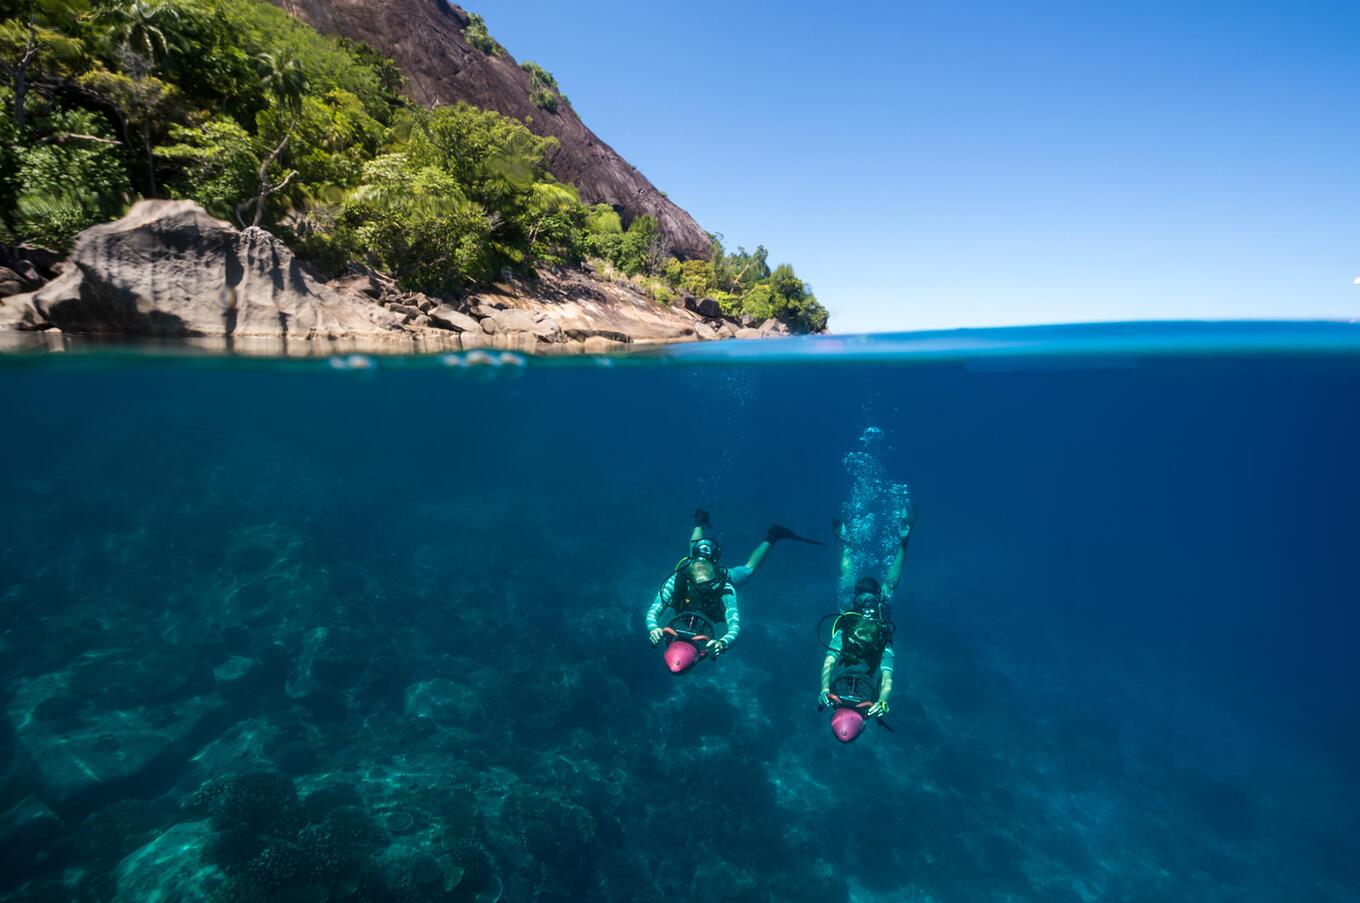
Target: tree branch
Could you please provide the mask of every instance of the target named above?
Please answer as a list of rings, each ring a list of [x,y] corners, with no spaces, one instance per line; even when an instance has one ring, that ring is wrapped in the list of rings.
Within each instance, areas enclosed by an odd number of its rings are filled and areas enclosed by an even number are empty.
[[[37,55],[38,47],[36,40],[36,31],[33,19],[28,22],[28,35],[25,52],[18,65],[19,70],[26,69]]]
[[[278,193],[284,189],[299,172],[295,170],[290,170],[286,177],[278,184],[271,187],[270,194]]]
[[[118,146],[124,143],[116,139],[111,139],[93,135],[74,133],[57,133],[38,140],[34,145],[57,144],[64,144],[75,141],[83,141]]]
[[[244,225],[243,212],[253,204],[255,208],[252,226],[258,227],[262,221],[265,204],[269,197],[283,189],[298,173],[292,169],[280,184],[274,185],[268,175],[269,168],[282,152],[290,139],[296,125],[298,114],[294,113],[280,142],[262,162],[258,172],[259,192],[253,200],[238,206],[237,211],[238,220]]]

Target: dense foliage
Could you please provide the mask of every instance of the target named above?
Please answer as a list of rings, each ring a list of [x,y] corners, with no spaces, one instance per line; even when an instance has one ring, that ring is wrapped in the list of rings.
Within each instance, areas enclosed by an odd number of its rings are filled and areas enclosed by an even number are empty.
[[[657,276],[662,286],[652,290],[661,301],[680,291],[717,300],[725,316],[760,321],[774,318],[800,331],[819,331],[826,328],[828,315],[807,284],[797,277],[791,265],[768,266],[768,250],[761,245],[752,253],[741,248],[735,253],[727,253],[720,236],[713,236],[709,259],[682,261],[670,255],[655,218],[648,216],[637,217],[625,231],[618,214],[605,205],[596,205],[587,218],[586,251],[593,256],[603,259],[630,276]]]
[[[715,297],[728,314],[778,318],[799,329],[818,329],[826,314],[788,268],[767,269],[763,251],[728,256],[716,242],[713,260],[681,262],[672,258],[653,218],[640,217],[626,227],[614,209],[584,206],[573,186],[556,181],[546,169],[557,139],[538,137],[519,121],[463,104],[426,110],[400,97],[401,74],[390,61],[359,43],[322,36],[263,0],[21,0],[0,23],[0,230],[5,238],[61,246],[84,227],[118,216],[137,197],[190,198],[218,217],[279,232],[324,270],[360,260],[392,274],[407,288],[444,293],[493,279],[504,270],[520,272],[598,258],[627,273],[669,285],[661,300],[680,290]],[[550,72],[525,62],[536,104],[551,111],[564,100]],[[485,53],[504,54],[474,15],[464,36]]]

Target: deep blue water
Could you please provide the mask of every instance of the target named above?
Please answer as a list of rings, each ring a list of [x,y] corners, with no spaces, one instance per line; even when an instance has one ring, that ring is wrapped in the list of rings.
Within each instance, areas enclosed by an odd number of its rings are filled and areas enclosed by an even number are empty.
[[[1360,554],[1360,326],[1283,324],[1161,325],[705,345],[630,358],[450,366],[450,359],[271,362],[113,352],[0,358],[6,440],[0,443],[0,665],[5,693],[0,749],[0,895],[2,900],[201,899],[304,900],[1247,901],[1360,899]],[[730,565],[740,563],[773,521],[827,541],[852,488],[845,461],[869,426],[883,431],[874,459],[890,480],[907,483],[920,513],[896,603],[898,670],[889,730],[840,745],[817,710],[818,618],[837,607],[834,549],[781,543],[740,597],[744,632],[724,658],[675,678],[647,644],[641,615],[687,543],[692,508],[708,508]]]

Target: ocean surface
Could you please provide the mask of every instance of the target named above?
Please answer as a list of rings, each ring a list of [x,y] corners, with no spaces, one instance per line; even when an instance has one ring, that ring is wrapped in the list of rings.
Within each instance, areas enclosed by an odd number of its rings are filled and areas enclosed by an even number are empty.
[[[246,360],[123,347],[0,357],[4,434],[0,452],[0,900],[9,901],[1040,901],[1355,901],[1360,892],[1360,325],[1263,323],[1120,325],[708,344],[613,358],[537,359],[485,353],[412,359]],[[834,518],[851,524],[857,571],[882,577],[906,505],[918,513],[894,606],[896,679],[886,724],[841,744],[817,704],[825,616],[840,605]],[[643,613],[688,546],[694,508],[707,509],[728,566],[740,565],[776,522],[826,546],[780,541],[739,596],[742,633],[725,656],[675,676],[647,641]]]

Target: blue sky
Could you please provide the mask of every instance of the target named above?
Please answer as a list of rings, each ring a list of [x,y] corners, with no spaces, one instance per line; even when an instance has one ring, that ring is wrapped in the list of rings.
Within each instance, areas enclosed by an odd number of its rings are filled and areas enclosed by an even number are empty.
[[[731,247],[766,244],[774,261],[790,261],[828,307],[835,332],[1149,318],[1360,317],[1360,168],[1360,3],[969,2],[748,3],[695,0],[682,4],[501,0],[469,6],[518,60],[534,60],[552,71],[586,124]]]

